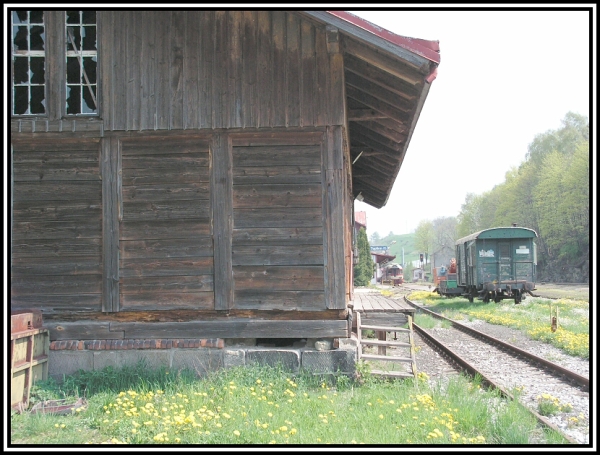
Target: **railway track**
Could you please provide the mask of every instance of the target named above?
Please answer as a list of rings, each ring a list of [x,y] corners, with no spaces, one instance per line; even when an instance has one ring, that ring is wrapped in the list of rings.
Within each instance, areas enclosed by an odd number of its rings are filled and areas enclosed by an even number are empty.
[[[574,444],[586,444],[586,436],[579,431],[566,429],[564,423],[571,416],[584,416],[589,423],[589,378],[541,358],[510,344],[497,339],[424,308],[404,297],[407,303],[432,316],[450,322],[453,328],[428,331],[413,323],[416,334],[435,350],[439,352],[454,365],[474,376],[479,373],[486,385],[496,388],[504,395],[512,399],[517,399],[542,424],[555,430],[564,435],[565,439]],[[545,417],[537,413],[537,396],[547,393],[565,403],[572,404],[573,408],[567,415]],[[517,397],[513,391],[519,391]]]

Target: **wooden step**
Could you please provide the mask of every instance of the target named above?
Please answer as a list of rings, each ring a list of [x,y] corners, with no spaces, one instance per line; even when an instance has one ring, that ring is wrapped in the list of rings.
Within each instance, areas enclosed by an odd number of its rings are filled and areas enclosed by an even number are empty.
[[[361,359],[366,359],[384,361],[401,362],[405,362],[412,363],[413,359],[411,358],[392,356],[381,355],[365,354],[361,354]]]
[[[371,370],[371,374],[380,376],[398,378],[414,378],[414,376],[412,372],[387,371],[377,370]]]
[[[361,324],[360,326],[361,330],[373,330],[377,331],[394,332],[410,332],[410,329],[396,327],[384,326],[379,326],[365,325]]]
[[[395,341],[391,341],[375,340],[361,338],[361,344],[364,345],[382,346],[393,347],[393,346],[398,347],[411,347],[411,344],[407,342]]]

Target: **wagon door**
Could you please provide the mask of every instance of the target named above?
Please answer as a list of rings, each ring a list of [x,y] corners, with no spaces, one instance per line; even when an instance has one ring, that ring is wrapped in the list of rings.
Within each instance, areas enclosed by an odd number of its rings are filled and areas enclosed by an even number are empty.
[[[513,280],[513,276],[511,252],[511,246],[510,242],[498,242],[498,270],[499,274],[498,279],[500,282]]]
[[[523,280],[531,282],[535,282],[535,266],[536,260],[534,252],[535,248],[535,244],[528,239],[519,239],[513,241],[515,280]]]

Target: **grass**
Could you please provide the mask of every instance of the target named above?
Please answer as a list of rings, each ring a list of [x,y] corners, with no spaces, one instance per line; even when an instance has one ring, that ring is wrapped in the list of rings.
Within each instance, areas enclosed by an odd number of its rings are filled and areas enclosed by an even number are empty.
[[[480,319],[492,324],[502,325],[520,330],[527,334],[530,338],[551,344],[567,354],[589,360],[589,302],[581,300],[562,299],[556,300],[529,297],[520,304],[516,305],[508,300],[498,304],[491,302],[487,304],[477,300],[470,304],[466,298],[447,298],[431,292],[419,291],[411,294],[407,297],[425,304],[427,308],[440,313],[449,318],[458,320],[465,319]],[[558,308],[558,326],[556,331],[552,331],[551,316],[556,314]]]
[[[537,422],[516,403],[503,401],[497,393],[482,389],[478,380],[470,381],[464,376],[453,376],[445,386],[416,379],[386,381],[370,376],[367,368],[358,368],[363,374],[359,383],[341,374],[324,378],[305,374],[295,375],[278,368],[257,366],[231,368],[199,377],[192,371],[149,370],[143,363],[132,367],[80,373],[68,377],[61,383],[50,380],[37,383],[32,389],[32,400],[87,398],[87,406],[67,416],[24,413],[11,415],[11,444],[94,444],[158,444],[175,445],[284,444],[299,445],[344,444],[395,445],[399,444],[452,445],[493,444],[529,444]],[[559,444],[565,443],[559,435],[550,431],[544,439]]]

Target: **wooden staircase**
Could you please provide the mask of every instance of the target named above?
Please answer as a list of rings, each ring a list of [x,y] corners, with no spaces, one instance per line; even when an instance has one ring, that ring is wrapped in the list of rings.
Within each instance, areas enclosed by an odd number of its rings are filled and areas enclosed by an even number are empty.
[[[410,363],[411,372],[376,369],[371,370],[371,374],[383,377],[397,378],[416,377],[417,373],[415,355],[415,350],[412,325],[412,317],[408,315],[408,328],[378,325],[362,325],[360,313],[356,312],[356,316],[358,347],[358,360],[365,360],[375,361],[381,363],[387,362],[406,363]],[[408,351],[408,356],[395,356],[387,355],[387,347],[406,348]],[[387,340],[387,334],[392,332],[407,335],[408,341]],[[377,340],[362,338],[362,330],[374,330],[378,336]],[[363,346],[378,346],[378,354],[362,354]]]

